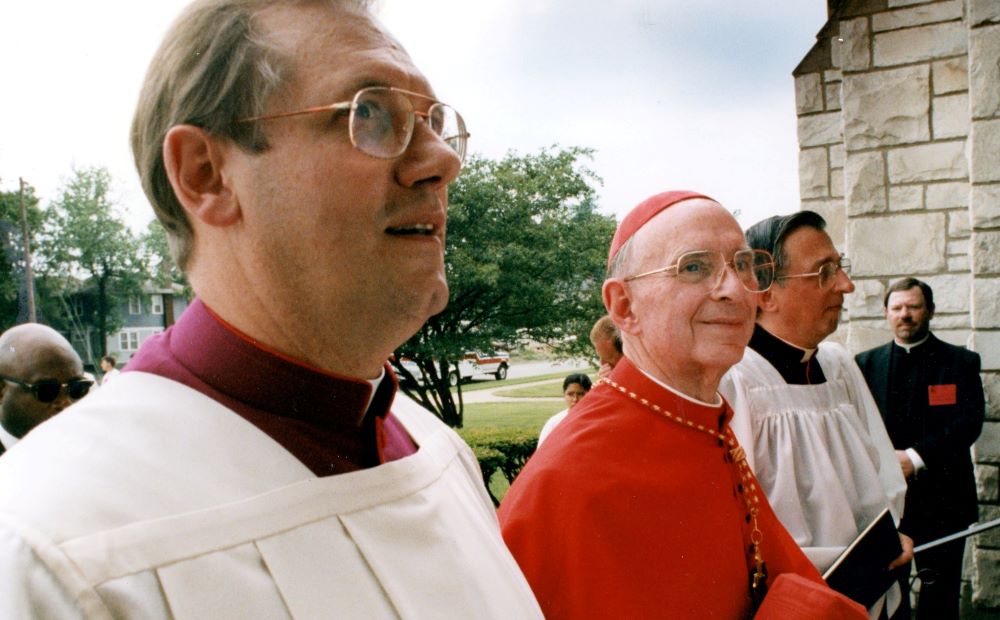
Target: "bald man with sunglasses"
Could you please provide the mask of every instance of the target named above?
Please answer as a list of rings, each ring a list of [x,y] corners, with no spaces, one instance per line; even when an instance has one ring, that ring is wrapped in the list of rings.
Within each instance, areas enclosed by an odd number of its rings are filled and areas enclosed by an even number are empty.
[[[82,361],[67,340],[52,328],[37,323],[29,323],[10,328],[0,336],[0,455],[3,454],[35,427],[58,413],[87,394],[94,382],[84,379]]]

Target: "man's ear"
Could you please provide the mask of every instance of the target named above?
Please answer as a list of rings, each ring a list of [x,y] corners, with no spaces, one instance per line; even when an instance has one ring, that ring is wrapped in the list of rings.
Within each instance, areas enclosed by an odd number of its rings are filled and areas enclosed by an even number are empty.
[[[602,297],[610,318],[621,331],[627,333],[632,333],[635,326],[635,317],[632,310],[630,293],[629,289],[623,280],[619,278],[612,278],[605,281],[602,288]]]
[[[212,226],[227,226],[237,221],[240,216],[239,203],[226,175],[222,172],[229,150],[220,139],[193,125],[179,125],[173,127],[167,132],[163,146],[164,165],[168,178],[179,201],[190,216]]]
[[[771,313],[776,312],[778,308],[778,302],[775,293],[775,288],[778,284],[773,284],[771,288],[764,292],[757,295],[757,306],[760,311]]]

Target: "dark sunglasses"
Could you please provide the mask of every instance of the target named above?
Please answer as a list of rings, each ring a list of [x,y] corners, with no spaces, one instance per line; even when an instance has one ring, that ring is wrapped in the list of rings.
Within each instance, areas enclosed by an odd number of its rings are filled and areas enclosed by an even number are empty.
[[[63,388],[67,388],[67,393],[72,400],[78,400],[87,395],[94,382],[89,380],[81,379],[74,379],[64,384],[52,379],[44,379],[32,384],[23,381],[9,376],[0,375],[0,379],[14,383],[30,391],[36,400],[43,403],[49,403],[55,401],[59,396]]]

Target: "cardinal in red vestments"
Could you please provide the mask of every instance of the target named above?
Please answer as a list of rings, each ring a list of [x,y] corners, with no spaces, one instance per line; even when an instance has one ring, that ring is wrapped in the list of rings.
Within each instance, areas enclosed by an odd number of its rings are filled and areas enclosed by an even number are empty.
[[[829,588],[778,521],[747,464],[744,454],[728,426],[733,412],[716,391],[723,373],[740,359],[753,329],[757,293],[771,285],[774,264],[766,252],[748,250],[740,227],[730,213],[712,199],[692,192],[665,192],[642,202],[622,221],[612,243],[603,295],[609,314],[622,333],[625,357],[570,413],[528,463],[504,499],[499,512],[504,538],[525,574],[547,618],[860,618],[867,617],[863,608]]]

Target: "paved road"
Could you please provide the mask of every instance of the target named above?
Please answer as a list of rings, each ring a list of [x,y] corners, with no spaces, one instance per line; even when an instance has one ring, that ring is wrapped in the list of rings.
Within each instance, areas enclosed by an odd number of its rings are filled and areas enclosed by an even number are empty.
[[[508,372],[508,379],[524,378],[561,372],[568,373],[593,370],[587,360],[571,360],[561,362],[540,361],[534,362],[512,363]],[[495,395],[494,390],[487,388],[468,392],[463,390],[463,399],[465,403],[490,402],[510,402],[543,401],[562,402],[562,397],[548,398],[544,397],[536,398],[514,398]],[[506,386],[506,390],[529,385],[532,383],[526,383],[515,386]],[[482,381],[477,378],[476,383]],[[505,389],[503,386],[496,389]]]

